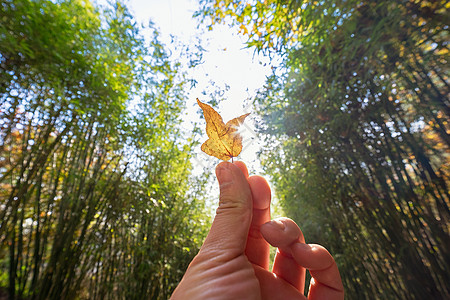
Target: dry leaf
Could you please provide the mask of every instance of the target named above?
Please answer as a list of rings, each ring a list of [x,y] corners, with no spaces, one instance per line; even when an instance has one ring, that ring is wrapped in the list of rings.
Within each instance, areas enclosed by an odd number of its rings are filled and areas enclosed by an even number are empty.
[[[225,124],[223,121],[221,116],[210,106],[197,100],[198,105],[202,108],[206,123],[206,132],[209,138],[209,139],[202,144],[201,149],[204,152],[209,155],[214,156],[222,160],[227,161],[231,158],[235,157],[240,154],[242,147],[242,137],[237,131],[239,126],[243,123],[245,118],[249,115],[249,113],[233,119],[229,121]]]

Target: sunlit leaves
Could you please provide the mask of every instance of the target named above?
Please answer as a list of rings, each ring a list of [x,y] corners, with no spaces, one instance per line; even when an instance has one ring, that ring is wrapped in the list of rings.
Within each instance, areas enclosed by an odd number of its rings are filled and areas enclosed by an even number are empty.
[[[339,255],[338,263],[342,272],[349,275],[344,279],[349,299],[377,298],[427,298],[430,294],[447,299],[449,290],[441,283],[449,281],[446,258],[448,251],[443,245],[448,242],[449,199],[448,194],[448,154],[450,142],[448,135],[448,34],[447,21],[448,1],[280,1],[218,1],[212,1],[217,9],[221,9],[225,17],[208,10],[210,1],[205,1],[204,16],[228,22],[230,17],[242,33],[248,36],[248,45],[261,50],[275,51],[286,58],[279,73],[269,78],[267,88],[261,91],[256,103],[257,109],[267,122],[262,127],[269,136],[263,152],[263,164],[273,176],[278,193],[284,204],[286,212],[297,219],[314,240],[323,242]],[[406,249],[400,255],[395,251],[399,248]]]
[[[214,156],[222,160],[227,161],[239,155],[242,149],[242,136],[238,133],[239,125],[240,127],[249,113],[233,119],[229,121],[225,124],[223,121],[221,116],[210,106],[197,100],[198,105],[202,108],[205,120],[206,120],[206,132],[209,138],[209,139],[202,144],[201,149],[204,152],[209,155]]]
[[[48,298],[59,299],[86,297],[93,299],[140,298],[167,299],[199,245],[203,236],[202,205],[199,199],[203,181],[190,178],[190,150],[197,142],[185,135],[178,126],[183,103],[186,80],[177,62],[171,61],[154,28],[145,28],[151,33],[147,40],[124,5],[117,3],[99,10],[86,1],[20,1],[3,1],[0,13],[0,207],[0,251],[11,255],[0,257],[2,280],[8,279],[10,298]]]

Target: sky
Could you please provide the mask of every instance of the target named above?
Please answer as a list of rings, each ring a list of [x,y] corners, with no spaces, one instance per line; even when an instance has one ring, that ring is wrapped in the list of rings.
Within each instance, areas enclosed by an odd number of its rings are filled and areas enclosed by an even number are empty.
[[[197,43],[196,37],[200,37],[202,46],[206,51],[203,55],[203,63],[189,72],[196,79],[197,83],[195,87],[188,91],[187,108],[184,117],[186,121],[198,121],[202,127],[206,125],[199,115],[200,109],[196,102],[197,96],[203,103],[211,100],[208,95],[203,95],[201,91],[210,91],[217,88],[224,92],[223,99],[215,109],[221,114],[225,122],[233,118],[252,111],[249,99],[253,98],[257,89],[263,86],[266,78],[271,72],[270,60],[245,47],[245,38],[239,35],[236,28],[231,28],[227,25],[215,26],[212,31],[198,30],[198,20],[192,17],[198,7],[197,0],[129,0],[125,3],[139,22],[145,24],[151,19],[160,32],[162,42],[170,46],[171,36],[174,36],[177,41],[187,45]],[[256,153],[261,145],[254,130],[254,119],[251,114],[246,120],[245,125],[242,129],[244,145],[243,150],[238,158],[246,163],[250,171],[261,173],[261,169]],[[195,149],[194,163],[206,165],[214,165],[218,163],[218,159],[203,154],[199,149]],[[225,86],[230,86],[225,92]],[[206,133],[203,138],[207,138]]]

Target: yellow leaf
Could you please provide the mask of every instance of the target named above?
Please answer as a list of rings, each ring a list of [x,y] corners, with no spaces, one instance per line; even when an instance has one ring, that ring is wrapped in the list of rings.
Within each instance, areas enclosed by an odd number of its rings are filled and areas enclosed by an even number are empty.
[[[227,161],[231,158],[235,157],[240,154],[242,147],[242,137],[237,131],[239,126],[243,123],[245,118],[249,115],[249,113],[233,119],[229,121],[225,124],[223,121],[221,116],[210,106],[197,100],[198,105],[202,108],[206,123],[206,132],[209,138],[201,145],[201,150],[207,154],[218,158],[222,160]]]

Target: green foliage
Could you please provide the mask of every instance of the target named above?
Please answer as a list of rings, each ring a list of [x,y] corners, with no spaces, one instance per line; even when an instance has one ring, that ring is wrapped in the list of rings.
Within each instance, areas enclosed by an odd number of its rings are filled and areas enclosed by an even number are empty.
[[[449,297],[449,219],[449,115],[448,96],[450,89],[448,82],[448,13],[446,1],[270,1],[219,1],[204,1],[203,15],[214,22],[224,22],[230,17],[249,38],[248,45],[264,51],[276,51],[285,57],[283,68],[275,71],[256,100],[256,108],[266,121],[260,128],[268,134],[267,145],[262,155],[264,167],[273,177],[277,195],[282,201],[285,211],[299,223],[309,241],[321,243],[333,253],[339,266],[349,299],[440,299]]]
[[[171,62],[155,30],[147,43],[125,6],[117,2],[101,12],[88,1],[21,0],[0,2],[0,209],[0,272],[3,285],[7,285],[10,298],[69,299],[78,298],[101,299],[167,299],[182,276],[189,262],[196,253],[205,234],[201,190],[203,180],[190,177],[190,149],[198,144],[193,137],[180,129],[180,115],[183,109],[184,87],[187,82],[178,62]]]

